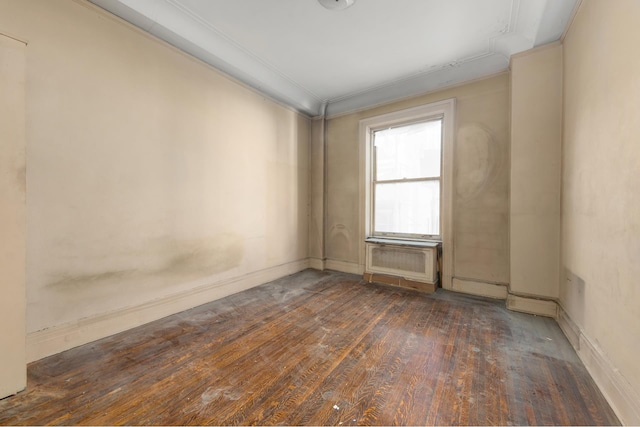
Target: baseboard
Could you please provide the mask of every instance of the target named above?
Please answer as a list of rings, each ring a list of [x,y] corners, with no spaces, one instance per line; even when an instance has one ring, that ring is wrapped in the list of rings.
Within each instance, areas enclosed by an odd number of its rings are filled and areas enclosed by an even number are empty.
[[[324,264],[325,269],[333,270],[348,273],[362,275],[364,272],[364,266],[357,263],[346,262],[342,261],[334,260],[327,259]]]
[[[321,271],[325,269],[325,262],[323,259],[317,258],[309,258],[309,267],[313,269],[319,270]]]
[[[560,304],[558,311],[558,322],[561,328],[571,343],[600,390],[616,414],[623,425],[640,425],[640,390],[636,390],[622,375],[603,352],[572,320]]]
[[[511,310],[532,314],[556,318],[557,316],[557,305],[555,301],[524,297],[509,293],[508,285],[495,284],[465,279],[453,278],[451,287],[448,289],[452,291],[503,300],[506,300],[506,307]]]
[[[580,329],[573,321],[564,310],[561,305],[558,305],[558,314],[556,320],[562,331],[567,338],[570,343],[577,353],[580,347],[580,337],[581,333]]]
[[[310,263],[309,259],[303,259],[254,272],[234,278],[195,288],[188,291],[135,306],[79,320],[28,334],[26,346],[28,363],[135,327],[221,298],[303,270],[309,267]]]
[[[458,292],[504,300],[507,299],[508,291],[507,286],[463,279],[453,278],[450,290]]]
[[[509,294],[507,298],[506,305],[507,309],[514,311],[543,316],[554,318],[557,318],[557,303],[554,301],[520,296],[512,294]]]

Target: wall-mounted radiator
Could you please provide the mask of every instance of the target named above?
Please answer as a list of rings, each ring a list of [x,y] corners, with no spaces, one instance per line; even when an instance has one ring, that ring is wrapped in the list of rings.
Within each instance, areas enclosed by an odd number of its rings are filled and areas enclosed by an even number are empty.
[[[374,239],[366,239],[366,251],[365,274],[378,274],[389,275],[431,284],[436,284],[438,280],[438,273],[437,256],[440,242],[407,242],[394,240]]]

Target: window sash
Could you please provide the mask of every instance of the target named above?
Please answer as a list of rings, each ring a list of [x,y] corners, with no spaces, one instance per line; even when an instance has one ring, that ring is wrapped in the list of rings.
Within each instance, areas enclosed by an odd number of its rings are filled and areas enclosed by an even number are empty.
[[[373,219],[373,237],[388,237],[415,240],[440,240],[441,217],[442,181],[436,177],[426,179],[418,179],[390,182],[378,182],[373,184]],[[399,200],[392,197],[391,202],[392,206],[385,212],[378,202],[379,187],[390,184],[396,185],[395,191],[401,191],[398,186],[408,186],[422,182],[437,182],[436,199],[437,208],[435,214],[430,208],[432,204],[423,205],[415,204],[415,198],[407,197]],[[410,232],[410,229],[422,229],[430,231],[437,227],[437,234]],[[379,218],[386,217],[387,231]],[[425,196],[429,196],[429,187],[419,191],[426,191]],[[418,221],[413,217],[416,213],[421,217]],[[404,218],[397,220],[397,215]],[[390,228],[399,231],[389,231]]]
[[[385,129],[389,129],[389,127],[378,129],[371,129],[371,137],[370,139],[372,146],[371,154],[372,160],[371,194],[372,236],[377,237],[385,237],[398,238],[410,240],[441,240],[442,228],[442,165],[443,147],[442,143],[443,133],[442,127],[440,133],[440,175],[436,176],[427,176],[410,178],[377,180],[377,175],[377,152],[375,142],[376,132]],[[376,204],[377,188],[378,184],[397,184],[408,183],[425,182],[427,181],[438,181],[439,185],[439,192],[438,203],[439,207],[438,226],[438,234],[428,234],[408,233],[381,231],[378,230],[378,224],[376,220]],[[435,121],[443,121],[442,115],[420,120],[398,124],[393,126],[393,128],[405,127],[413,124],[430,122]]]

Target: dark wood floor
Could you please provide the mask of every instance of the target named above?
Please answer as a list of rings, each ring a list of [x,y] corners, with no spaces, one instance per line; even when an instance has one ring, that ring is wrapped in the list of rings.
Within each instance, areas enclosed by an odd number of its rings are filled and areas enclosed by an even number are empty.
[[[619,423],[553,319],[508,312],[502,302],[439,291],[431,295],[380,285],[365,284],[357,276],[309,270],[271,283],[30,364],[27,391],[0,401],[0,424],[183,425],[270,425],[275,424],[298,425],[534,425],[607,425]]]

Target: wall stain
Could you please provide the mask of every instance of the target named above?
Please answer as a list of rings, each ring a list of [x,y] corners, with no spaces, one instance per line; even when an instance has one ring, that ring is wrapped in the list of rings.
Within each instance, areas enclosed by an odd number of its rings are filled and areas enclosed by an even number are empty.
[[[26,193],[26,166],[21,166],[17,171],[16,176],[16,180],[18,185],[18,189],[23,193]]]
[[[49,284],[48,287],[65,288],[77,288],[90,283],[120,280],[137,272],[136,270],[117,270],[94,274],[78,275],[62,274],[58,276],[58,280]]]
[[[197,241],[185,241],[177,242],[178,250],[175,254],[170,257],[166,265],[156,272],[161,274],[172,273],[183,275],[187,275],[193,273],[201,273],[205,275],[210,275],[226,271],[238,266],[242,260],[244,253],[244,247],[241,237],[230,233],[226,233],[212,240],[204,242]]]
[[[86,274],[80,274],[72,272],[66,272],[55,275],[55,279],[46,286],[66,292],[70,289],[78,290],[86,288],[107,287],[114,283],[126,281],[132,283],[146,279],[176,277],[172,284],[177,284],[181,281],[198,278],[203,278],[227,271],[239,266],[244,256],[243,237],[232,233],[223,233],[213,238],[207,239],[165,239],[150,246],[163,261],[158,268],[122,268]],[[133,265],[135,262],[135,255],[131,255]]]
[[[309,219],[309,256],[311,257],[322,258],[322,232],[319,225],[317,220],[311,216]]]
[[[469,199],[481,194],[496,174],[500,162],[499,155],[494,138],[490,131],[479,124],[466,124],[458,130],[456,146],[456,192],[458,197],[463,200]]]
[[[348,259],[352,251],[352,238],[349,229],[343,224],[336,224],[329,231],[329,246],[332,250],[332,256],[338,259]]]

